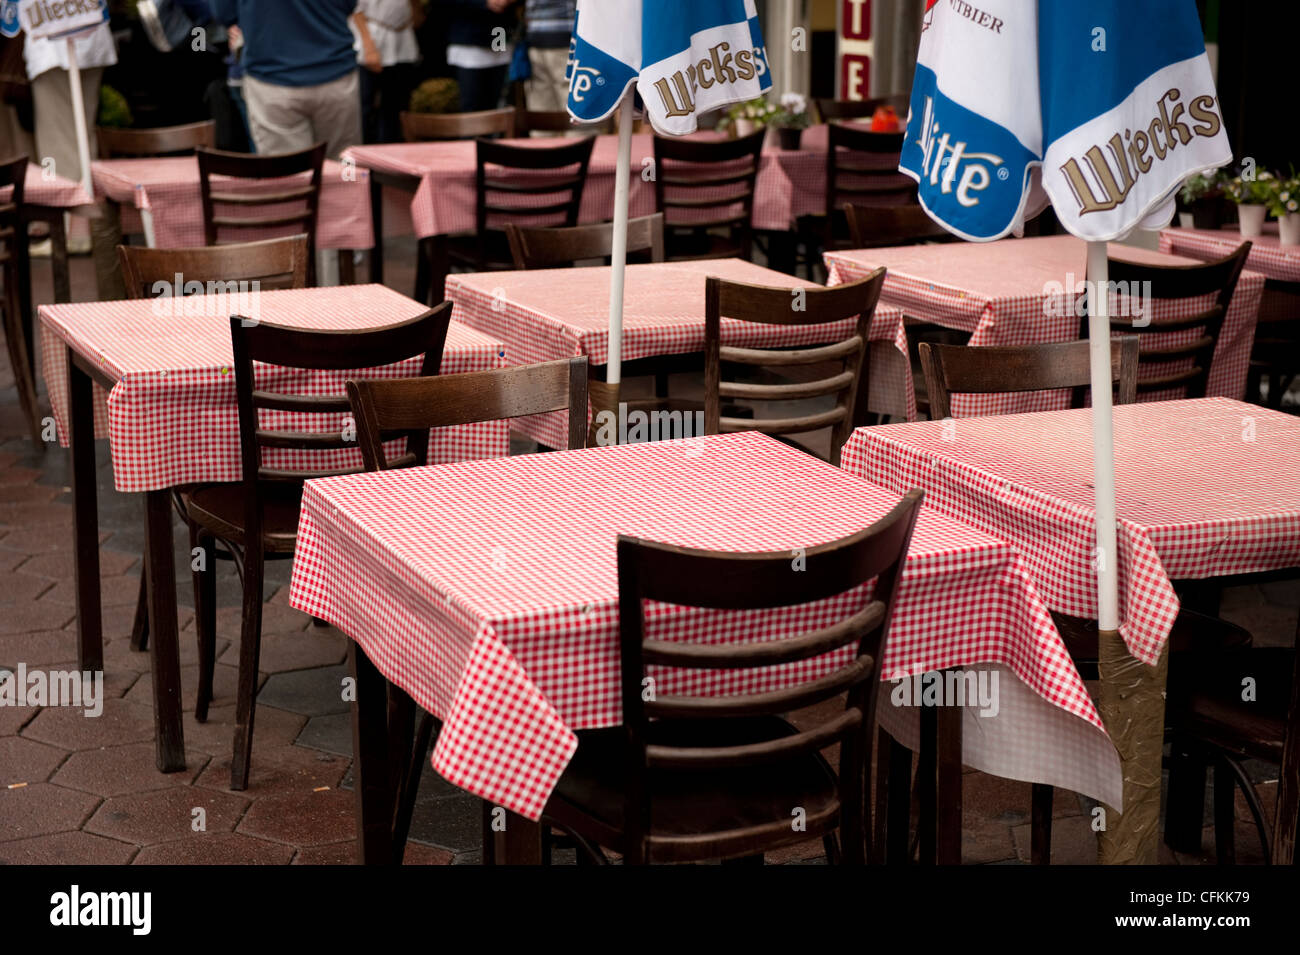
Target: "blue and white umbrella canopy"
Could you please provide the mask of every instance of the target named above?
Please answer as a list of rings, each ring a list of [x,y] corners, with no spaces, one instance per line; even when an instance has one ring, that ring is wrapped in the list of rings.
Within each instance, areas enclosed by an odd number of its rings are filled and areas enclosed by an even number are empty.
[[[578,0],[567,74],[569,81],[568,113],[578,122],[602,122],[621,105],[619,154],[616,175],[610,305],[610,333],[607,382],[617,386],[621,376],[622,325],[632,121],[631,90],[636,89],[654,130],[666,135],[683,135],[696,131],[700,114],[762,96],[772,85],[754,0]]]

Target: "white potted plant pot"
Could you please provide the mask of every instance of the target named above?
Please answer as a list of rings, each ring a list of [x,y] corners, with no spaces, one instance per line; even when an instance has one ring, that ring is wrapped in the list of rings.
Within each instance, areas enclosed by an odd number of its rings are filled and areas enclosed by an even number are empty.
[[[736,138],[743,138],[752,134],[757,131],[758,127],[754,120],[743,118],[737,118],[734,122],[734,127]]]
[[[1286,214],[1279,218],[1279,230],[1280,244],[1286,246],[1295,246],[1300,245],[1300,212]]]
[[[1260,204],[1252,204],[1242,203],[1238,207],[1240,234],[1242,238],[1257,238],[1262,234],[1267,212],[1267,206]]]

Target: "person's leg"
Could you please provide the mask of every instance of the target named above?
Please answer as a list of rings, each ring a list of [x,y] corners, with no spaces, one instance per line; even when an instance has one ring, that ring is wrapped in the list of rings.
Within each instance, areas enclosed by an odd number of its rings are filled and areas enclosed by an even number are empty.
[[[359,77],[361,119],[362,125],[362,141],[366,144],[381,142],[382,117],[383,77],[386,69],[377,74],[368,69],[363,68],[358,71]]]
[[[567,95],[567,84],[564,78],[568,56],[567,50],[558,48],[529,48],[529,56],[532,75],[526,85],[526,100],[528,109],[534,111],[560,111],[566,109]]]
[[[359,70],[355,70],[345,76],[331,82],[302,89],[310,98],[308,109],[313,142],[325,142],[327,146],[327,157],[337,160],[342,151],[361,142],[361,107]]]
[[[34,135],[36,154],[31,157],[33,162],[47,168],[52,159],[54,174],[76,181],[81,177],[74,126],[70,86],[67,72],[56,68],[42,73],[31,82],[35,124]]]
[[[413,63],[399,63],[384,69],[380,81],[381,89],[380,96],[378,141],[383,143],[400,142],[403,138],[400,120],[400,113],[409,108],[409,99],[417,78],[417,65]]]
[[[259,154],[269,154],[295,152],[309,148],[315,141],[311,116],[303,109],[312,88],[295,88],[266,83],[246,74],[243,81],[244,99],[248,114],[249,128],[255,151]],[[354,108],[359,108],[358,93],[353,89]]]
[[[456,68],[456,78],[460,88],[461,111],[468,112],[496,109],[500,104],[501,96],[508,73],[508,65],[483,69]]]

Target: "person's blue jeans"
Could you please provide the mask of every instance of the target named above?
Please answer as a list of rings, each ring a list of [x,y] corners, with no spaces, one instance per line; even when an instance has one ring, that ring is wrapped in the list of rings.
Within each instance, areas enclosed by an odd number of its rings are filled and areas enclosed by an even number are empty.
[[[509,68],[507,64],[502,66],[479,69],[455,67],[455,77],[459,86],[461,110],[467,112],[496,109],[500,104]]]

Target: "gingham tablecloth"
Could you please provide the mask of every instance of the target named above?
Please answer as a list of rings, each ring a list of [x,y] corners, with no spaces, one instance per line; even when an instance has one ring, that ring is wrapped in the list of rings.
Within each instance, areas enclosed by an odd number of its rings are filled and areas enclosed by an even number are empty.
[[[991,243],[952,243],[827,253],[828,285],[857,279],[881,264],[889,268],[881,299],[902,309],[911,318],[973,333],[970,346],[1006,346],[1077,340],[1081,320],[1073,310],[1077,294],[1065,291],[1067,284],[1082,283],[1086,275],[1086,244],[1072,235],[999,240]],[[1259,273],[1243,271],[1223,324],[1210,372],[1208,394],[1236,398],[1244,396],[1248,361],[1265,277]],[[1069,407],[1069,391],[984,395],[954,395],[952,404],[955,417],[1017,413]],[[1213,295],[1194,299],[1153,302],[1152,323],[1196,313],[1213,303]],[[1141,264],[1190,264],[1190,260],[1133,247],[1111,244],[1111,255]],[[1151,394],[1148,398],[1181,397],[1181,392]],[[1119,314],[1120,301],[1114,301],[1112,314]],[[1186,334],[1193,337],[1200,333],[1192,328]]]
[[[54,174],[47,174],[41,166],[29,162],[26,173],[24,187],[24,204],[58,208],[73,209],[82,206],[93,205],[94,200],[82,187],[80,183]],[[0,187],[0,201],[7,201],[12,193],[12,186]]]
[[[1300,419],[1222,397],[1118,406],[1114,410],[1121,634],[1134,657],[1154,665],[1180,607],[1170,581],[1300,567]],[[860,428],[844,446],[843,467],[893,490],[924,487],[928,505],[1016,545],[1051,609],[1084,618],[1096,618],[1095,521],[1089,409]]]
[[[694,547],[736,551],[804,549],[854,532],[883,516],[899,497],[761,434],[751,433],[550,453],[307,482],[289,597],[292,605],[336,625],[360,644],[377,668],[445,723],[431,761],[444,778],[473,793],[535,820],[576,747],[575,730],[620,722],[615,542],[620,533]],[[964,763],[1018,778],[1043,779],[1111,801],[1120,799],[1118,761],[1094,708],[1016,552],[1009,545],[923,508],[903,576],[882,672],[888,678],[951,666],[990,664],[1001,674],[999,716],[980,717],[967,708]],[[830,623],[859,608],[864,590],[794,609],[730,614],[657,604],[649,615],[650,638],[713,642],[776,639]],[[838,651],[814,660],[756,671],[666,671],[659,678],[664,691],[729,695],[771,690],[820,675],[846,658]],[[883,692],[880,719],[915,722],[916,708],[895,708]]]
[[[506,343],[510,363],[529,363],[587,356],[591,365],[603,365],[608,359],[609,287],[611,270],[607,267],[570,269],[452,274],[446,280],[446,297],[455,304],[454,318]],[[704,345],[705,289],[707,277],[792,289],[816,285],[736,258],[685,262],[628,265],[625,279],[623,360],[702,352]],[[878,304],[870,330],[871,341],[882,343],[871,349],[870,407],[892,414],[907,414],[915,409],[906,363],[901,311]],[[780,347],[809,345],[848,336],[853,321],[817,326],[765,325],[723,320],[723,343],[740,347]],[[516,427],[549,447],[566,447],[565,416],[556,414],[522,419]]]
[[[95,193],[120,205],[124,233],[131,234],[143,231],[138,210],[152,210],[157,248],[197,247],[206,245],[197,159],[192,157],[99,160],[91,164]],[[374,246],[368,172],[330,160],[324,162],[317,232],[318,247],[329,249],[367,249]],[[252,195],[283,190],[289,179],[259,181],[221,178],[223,189]],[[225,229],[222,240],[271,238],[271,230],[248,231],[246,235]],[[283,214],[284,206],[272,207],[265,215],[272,217]],[[285,235],[301,230],[297,224],[285,227]]]
[[[1229,230],[1205,230],[1178,228],[1168,228],[1160,231],[1160,251],[1202,260],[1218,259],[1230,254],[1244,241],[1236,227]],[[1270,279],[1300,283],[1300,246],[1282,246],[1277,231],[1273,230],[1250,240],[1252,244],[1245,267]]]
[[[110,438],[115,487],[124,492],[156,490],[194,482],[234,481],[240,479],[239,433],[229,325],[232,312],[272,324],[335,330],[382,327],[414,317],[425,307],[381,285],[262,292],[248,295],[210,296],[40,306],[43,367],[61,443],[67,444],[68,400],[66,348],[97,364],[117,382],[105,400],[102,389],[95,385],[96,436]],[[259,365],[259,384],[302,394],[342,394],[348,377],[400,377],[419,374],[420,358],[384,368],[326,373]],[[433,430],[430,441],[430,463],[504,455],[509,451],[508,424],[498,421]],[[448,374],[500,367],[505,363],[502,343],[452,321],[440,371]],[[264,463],[303,467],[360,466],[360,452],[264,451]],[[311,427],[318,430],[342,429],[345,415],[322,415]],[[287,416],[277,412],[262,412],[262,424],[272,428]],[[310,425],[303,415],[290,415],[286,427],[300,429]]]
[[[362,168],[420,179],[415,196],[403,200],[393,196],[385,202],[385,232],[393,235],[412,232],[420,238],[475,229],[475,146],[471,140],[352,147],[343,154]],[[828,135],[826,126],[817,126],[804,131],[800,151],[781,150],[773,137],[764,148],[756,181],[752,225],[759,229],[786,231],[798,216],[822,212],[825,201],[825,153]],[[582,222],[609,221],[612,217],[618,136],[604,135],[596,137],[579,215]],[[656,211],[653,175],[653,137],[647,133],[633,136],[629,200],[631,217],[650,215]],[[515,144],[544,148],[557,144],[557,139],[532,138],[509,141]],[[721,195],[734,193],[735,185],[719,187]],[[701,133],[697,138],[707,138],[717,134]]]

